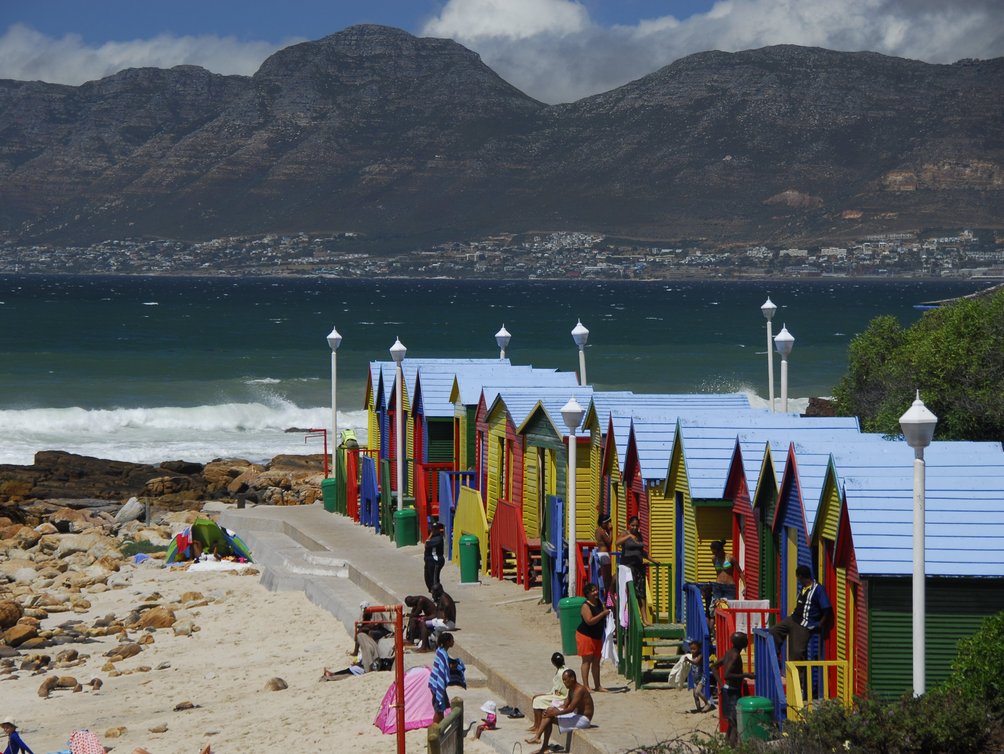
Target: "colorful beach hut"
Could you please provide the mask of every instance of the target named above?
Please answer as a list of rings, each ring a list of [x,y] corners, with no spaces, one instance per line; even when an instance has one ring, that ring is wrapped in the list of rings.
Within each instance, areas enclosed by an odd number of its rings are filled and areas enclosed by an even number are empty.
[[[859,694],[867,690],[886,698],[897,697],[911,688],[913,477],[913,452],[903,441],[885,441],[883,447],[835,449],[827,485],[838,492],[822,499],[811,535],[822,581],[831,593],[836,619],[833,636],[836,658],[852,660],[853,689]],[[925,552],[926,592],[926,674],[929,688],[946,679],[960,638],[973,634],[982,618],[1004,610],[1004,455],[998,442],[936,442],[925,450],[926,479]]]

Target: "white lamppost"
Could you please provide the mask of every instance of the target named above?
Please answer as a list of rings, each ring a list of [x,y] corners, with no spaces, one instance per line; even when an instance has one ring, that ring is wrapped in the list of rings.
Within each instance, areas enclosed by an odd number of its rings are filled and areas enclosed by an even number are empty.
[[[396,365],[395,414],[396,460],[397,511],[403,510],[404,460],[403,403],[403,374],[402,363],[407,350],[397,337],[395,342],[390,349],[390,353]]]
[[[579,358],[580,384],[586,385],[586,366],[584,349],[589,335],[589,330],[578,320],[577,324],[571,332],[574,341],[579,350]]]
[[[768,298],[761,307],[761,312],[766,320],[767,342],[768,378],[769,386],[769,397],[771,412],[775,412],[775,398],[774,385],[773,362],[773,353],[772,320],[777,308],[778,307]]]
[[[576,431],[585,411],[573,396],[561,409],[562,418],[569,431],[568,442],[568,453],[567,492],[568,500],[566,508],[567,518],[568,566],[568,597],[577,596],[576,571],[577,557],[576,512]]]
[[[500,360],[505,360],[505,351],[511,339],[511,334],[508,332],[503,324],[500,330],[494,335],[500,351]]]
[[[788,357],[792,350],[794,342],[794,338],[787,330],[784,324],[781,331],[774,339],[774,342],[777,350],[781,357],[781,392],[782,412],[788,412]]]
[[[915,697],[925,693],[925,647],[926,643],[925,628],[926,609],[925,598],[925,497],[926,477],[924,457],[924,449],[931,443],[938,418],[921,401],[918,389],[916,398],[912,405],[898,420],[907,443],[915,452],[913,484],[913,579],[912,588],[913,598],[912,615],[913,637],[913,690]]]
[[[337,477],[337,448],[338,444],[337,415],[337,395],[336,391],[337,371],[337,352],[343,337],[337,332],[337,328],[333,326],[332,330],[327,337],[327,342],[331,350],[331,393],[332,415],[331,476]]]

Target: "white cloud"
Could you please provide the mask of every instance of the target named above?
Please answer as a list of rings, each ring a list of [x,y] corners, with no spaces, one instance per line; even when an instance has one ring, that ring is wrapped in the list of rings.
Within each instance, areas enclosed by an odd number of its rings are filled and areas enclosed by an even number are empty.
[[[156,37],[122,42],[109,42],[99,46],[89,46],[77,35],[70,34],[59,38],[49,37],[21,24],[14,24],[0,38],[0,78],[43,81],[75,85],[107,76],[125,68],[138,67],[168,68],[183,64],[199,65],[216,73],[247,75],[254,74],[266,57],[291,41],[278,45],[261,41],[243,42],[233,37],[160,35]]]
[[[840,0],[722,0],[705,13],[682,20],[669,16],[644,20],[633,26],[602,27],[588,18],[584,5],[566,0],[449,0],[438,15],[419,32],[428,36],[449,36],[479,53],[486,64],[523,91],[546,102],[566,102],[610,89],[653,71],[685,55],[711,49],[735,51],[777,44],[795,44],[849,51],[868,50],[935,63],[948,63],[964,57],[988,58],[1004,55],[1004,8],[998,0]],[[537,27],[526,23],[526,8],[532,4],[539,17]]]
[[[588,13],[582,5],[571,0],[450,0],[437,17],[429,21],[423,29],[423,35],[459,39],[461,35],[467,39],[485,39],[522,40],[542,35],[559,37],[583,32],[590,24]]]
[[[602,26],[589,17],[589,2],[573,0],[447,0],[438,14],[416,32],[421,36],[450,37],[479,53],[486,64],[521,90],[546,102],[566,102],[613,88],[653,71],[686,55],[710,49],[734,51],[784,43],[851,51],[868,50],[937,63],[951,62],[964,57],[988,58],[1004,55],[1004,5],[998,0],[720,0],[708,12],[681,19],[668,15],[628,25]],[[243,42],[228,36],[167,36],[89,46],[79,36],[49,37],[23,25],[13,25],[0,38],[0,77],[76,84],[106,76],[126,67],[153,66],[166,68],[185,63],[199,65],[217,73],[251,75],[272,52],[291,43]]]

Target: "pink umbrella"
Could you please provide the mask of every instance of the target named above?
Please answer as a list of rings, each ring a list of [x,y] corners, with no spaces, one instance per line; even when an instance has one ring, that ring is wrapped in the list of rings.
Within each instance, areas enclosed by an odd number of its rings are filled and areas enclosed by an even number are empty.
[[[414,667],[406,673],[404,679],[404,698],[405,730],[426,728],[433,722],[434,712],[431,692],[428,686],[428,681],[431,674],[431,667]],[[392,681],[381,703],[380,709],[373,723],[385,734],[397,733],[395,705],[397,701],[397,687]]]

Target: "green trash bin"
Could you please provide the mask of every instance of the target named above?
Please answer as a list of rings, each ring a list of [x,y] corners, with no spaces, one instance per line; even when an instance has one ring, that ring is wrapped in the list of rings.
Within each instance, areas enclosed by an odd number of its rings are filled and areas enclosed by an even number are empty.
[[[577,655],[576,631],[581,622],[581,607],[585,602],[585,597],[566,597],[559,600],[559,619],[563,654],[570,656]]]
[[[393,513],[394,525],[394,535],[395,543],[397,547],[409,546],[418,544],[418,524],[417,513],[414,509],[404,508]]]
[[[321,490],[324,510],[332,513],[336,511],[337,499],[337,482],[335,478],[327,478],[321,481]]]
[[[461,583],[477,583],[479,580],[479,565],[480,555],[479,540],[475,535],[469,534],[463,534],[459,541],[459,550],[461,577],[460,579]]]
[[[757,740],[769,740],[774,729],[773,717],[774,705],[770,699],[758,696],[747,696],[739,699],[737,705],[737,721],[738,733],[740,741]]]

